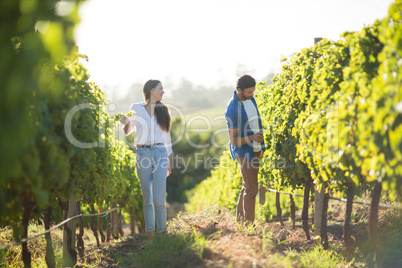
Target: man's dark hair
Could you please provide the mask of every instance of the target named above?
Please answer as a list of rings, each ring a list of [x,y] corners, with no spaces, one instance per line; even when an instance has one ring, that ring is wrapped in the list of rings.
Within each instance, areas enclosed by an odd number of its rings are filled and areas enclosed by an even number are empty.
[[[238,79],[236,84],[236,88],[240,88],[242,91],[247,88],[254,87],[256,86],[256,82],[254,78],[249,75],[243,74],[245,75],[240,76]]]

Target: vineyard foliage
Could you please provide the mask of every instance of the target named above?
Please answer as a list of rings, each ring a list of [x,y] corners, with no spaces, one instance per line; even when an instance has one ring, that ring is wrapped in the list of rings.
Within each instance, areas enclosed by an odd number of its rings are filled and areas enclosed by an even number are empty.
[[[358,186],[372,187],[373,182],[380,182],[393,199],[402,191],[402,30],[402,1],[398,0],[390,6],[388,17],[377,21],[358,32],[344,32],[338,41],[323,39],[310,48],[304,48],[289,59],[283,58],[282,71],[272,79],[273,84],[268,86],[266,82],[260,82],[257,86],[255,95],[262,119],[267,150],[264,155],[260,172],[261,181],[267,186],[277,189],[296,189],[302,186],[306,179],[312,178],[317,187],[332,187],[338,191],[351,184]],[[191,198],[192,207],[210,200],[218,201],[222,191],[236,179],[232,174],[225,174],[225,169],[219,168],[204,182],[198,186],[198,192],[205,192],[202,198]],[[221,206],[234,207],[235,197],[228,206],[226,199]]]
[[[89,75],[80,60],[86,60],[85,56],[78,54],[72,35],[74,27],[78,22],[77,14],[80,1],[1,1],[0,12],[5,24],[0,31],[1,54],[2,58],[0,75],[3,89],[0,94],[0,129],[0,157],[0,226],[9,225],[17,227],[25,210],[29,209],[34,217],[38,217],[45,208],[58,206],[60,200],[66,201],[73,195],[83,206],[96,204],[100,207],[112,201],[119,203],[138,215],[138,219],[142,219],[142,199],[138,180],[135,173],[135,155],[128,145],[118,140],[115,135],[118,120],[107,113],[108,101],[102,91],[96,84],[89,82]],[[19,239],[17,231],[15,239]]]
[[[242,186],[242,179],[237,163],[232,161],[229,151],[225,151],[219,159],[219,166],[211,171],[211,176],[201,182],[194,188],[188,192],[189,202],[186,206],[186,211],[200,211],[205,207],[216,205],[220,207],[225,207],[231,210],[235,210],[238,194]]]

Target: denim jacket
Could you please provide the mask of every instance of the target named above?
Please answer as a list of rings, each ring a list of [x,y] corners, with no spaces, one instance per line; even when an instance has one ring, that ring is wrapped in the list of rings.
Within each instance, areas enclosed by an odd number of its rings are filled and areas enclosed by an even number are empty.
[[[233,97],[230,100],[227,105],[225,113],[225,117],[228,129],[239,129],[239,136],[242,137],[250,136],[255,134],[251,129],[248,121],[248,117],[243,104],[241,100],[236,95],[237,91],[234,91]],[[237,146],[233,145],[229,142],[230,151],[233,161],[239,156],[246,158],[250,161],[254,158],[253,150],[253,146],[252,142],[247,143],[243,145]],[[262,124],[260,115],[254,96],[250,99],[255,106],[257,110],[259,127],[262,131]],[[264,141],[261,143],[262,151],[265,151],[266,147]]]

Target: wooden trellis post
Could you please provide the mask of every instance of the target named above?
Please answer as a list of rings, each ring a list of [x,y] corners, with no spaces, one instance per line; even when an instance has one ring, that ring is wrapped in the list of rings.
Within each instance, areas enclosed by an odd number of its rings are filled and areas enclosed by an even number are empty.
[[[325,188],[323,187],[322,186],[319,192],[316,188],[315,190],[314,197],[314,236],[321,235],[321,227],[323,207]],[[322,40],[322,38],[314,38],[314,44],[315,44]]]

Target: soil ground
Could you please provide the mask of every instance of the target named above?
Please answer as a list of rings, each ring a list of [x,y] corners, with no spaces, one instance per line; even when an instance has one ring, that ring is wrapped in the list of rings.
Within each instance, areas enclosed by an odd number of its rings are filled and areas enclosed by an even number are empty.
[[[182,214],[169,222],[167,236],[173,236],[178,233],[187,234],[189,238],[192,233],[201,234],[206,238],[206,244],[201,258],[196,254],[187,256],[183,263],[174,267],[266,267],[277,266],[279,258],[279,266],[296,267],[301,267],[297,261],[291,259],[283,260],[289,252],[297,253],[312,250],[320,241],[313,238],[313,230],[309,229],[312,240],[306,240],[306,235],[302,228],[302,223],[300,219],[296,221],[295,229],[291,228],[293,224],[285,216],[283,219],[284,227],[276,219],[266,222],[256,222],[254,227],[241,226],[234,221],[234,216],[229,213],[218,210],[214,213]],[[119,241],[103,245],[98,249],[95,244],[86,249],[87,254],[83,267],[96,263],[96,267],[144,267],[133,262],[120,260],[129,259],[133,254],[142,255],[142,246],[146,243],[147,237],[143,234],[130,235],[129,230],[125,229],[126,236]],[[343,240],[343,215],[338,211],[334,213],[330,213],[328,219],[328,238],[330,246],[342,248]],[[352,224],[353,234],[356,240],[367,240],[367,232],[360,232],[364,225],[363,221]],[[355,267],[363,266],[355,263]],[[341,264],[339,267],[348,267]],[[311,219],[309,221],[311,227]]]
[[[309,219],[311,240],[307,240],[300,218],[301,212],[296,213],[297,218],[294,230],[287,217],[283,217],[283,227],[276,218],[269,221],[256,221],[252,227],[236,223],[233,213],[222,209],[211,208],[197,213],[180,213],[168,222],[168,228],[166,234],[161,237],[156,237],[152,245],[148,245],[146,235],[138,233],[132,235],[128,226],[123,228],[124,236],[116,240],[104,243],[97,247],[95,238],[89,229],[85,229],[84,241],[85,245],[85,257],[78,260],[76,267],[193,267],[201,268],[208,267],[326,267],[302,263],[300,256],[316,249],[316,245],[320,243],[320,238],[313,235],[311,218]],[[328,237],[330,248],[344,256],[335,267],[370,267],[369,263],[373,256],[368,240],[367,223],[369,208],[362,206],[354,206],[353,213],[352,232],[357,250],[352,266],[344,253],[343,230],[344,205],[340,203],[331,203],[328,215]],[[401,214],[396,212],[390,216],[390,211],[379,210],[379,229],[388,236],[382,238],[383,242],[391,239],[393,244],[384,251],[394,251],[387,258],[387,267],[402,267],[402,235]],[[36,239],[29,242],[29,248],[34,263],[41,259],[42,263],[32,267],[43,267],[45,251],[45,239]],[[19,267],[20,247],[16,247],[7,257],[9,261],[5,267]],[[53,247],[61,258],[62,230],[56,230],[52,233]],[[1,230],[2,236],[0,240],[1,244],[12,239],[11,228]],[[308,260],[319,264],[320,260],[310,256]],[[150,265],[147,261],[152,260],[154,264]],[[38,227],[37,233],[41,232]]]

